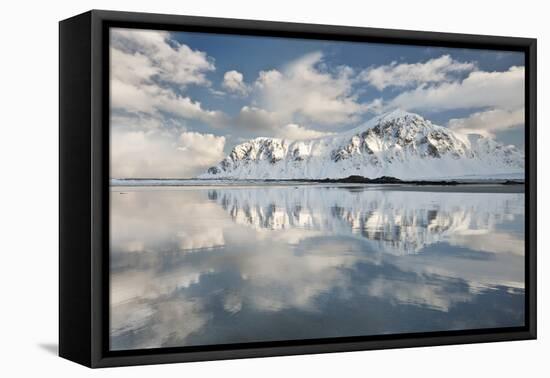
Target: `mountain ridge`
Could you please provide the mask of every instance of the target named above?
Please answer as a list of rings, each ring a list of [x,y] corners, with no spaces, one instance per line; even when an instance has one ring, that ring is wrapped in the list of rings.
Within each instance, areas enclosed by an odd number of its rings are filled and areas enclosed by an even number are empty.
[[[255,179],[336,179],[352,176],[375,177],[389,176],[401,179],[432,179],[471,175],[489,176],[494,175],[510,175],[516,177],[523,172],[525,158],[522,151],[511,145],[506,146],[484,136],[464,136],[444,127],[436,125],[417,114],[398,109],[372,119],[359,127],[337,134],[312,139],[292,140],[278,138],[258,137],[238,145],[217,165],[208,169],[200,178]]]

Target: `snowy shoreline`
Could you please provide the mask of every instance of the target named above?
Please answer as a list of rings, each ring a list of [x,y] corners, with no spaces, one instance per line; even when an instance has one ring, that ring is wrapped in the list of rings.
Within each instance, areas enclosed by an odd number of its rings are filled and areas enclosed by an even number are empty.
[[[111,190],[116,191],[121,189],[132,190],[152,190],[205,189],[225,187],[239,188],[254,187],[326,187],[359,188],[371,190],[414,191],[441,192],[504,193],[525,193],[525,186],[522,181],[502,180],[470,180],[451,182],[424,181],[410,182],[405,181],[399,182],[372,182],[367,183],[336,180],[325,181],[321,180],[224,180],[202,179],[111,179]]]

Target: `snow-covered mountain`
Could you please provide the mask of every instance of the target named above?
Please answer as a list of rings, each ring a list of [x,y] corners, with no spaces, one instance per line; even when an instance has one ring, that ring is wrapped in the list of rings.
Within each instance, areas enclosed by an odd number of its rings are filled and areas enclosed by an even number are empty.
[[[210,168],[201,178],[266,179],[309,179],[340,178],[356,175],[372,178],[384,176],[391,176],[403,179],[417,179],[467,177],[499,177],[522,178],[524,169],[524,153],[514,146],[501,144],[492,139],[477,135],[464,136],[444,127],[436,125],[417,114],[396,110],[371,120],[362,126],[342,133],[320,138],[305,140],[291,140],[275,138],[257,138],[235,146],[229,155],[216,166]]]

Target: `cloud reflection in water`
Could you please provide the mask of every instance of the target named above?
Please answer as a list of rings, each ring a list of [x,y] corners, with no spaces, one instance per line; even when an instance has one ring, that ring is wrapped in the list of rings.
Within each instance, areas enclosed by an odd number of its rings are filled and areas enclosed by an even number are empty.
[[[512,326],[523,325],[524,249],[523,245],[524,195],[515,193],[457,193],[381,190],[334,187],[282,186],[278,187],[212,188],[131,191],[123,195],[113,189],[111,196],[111,349],[126,349],[242,342]]]

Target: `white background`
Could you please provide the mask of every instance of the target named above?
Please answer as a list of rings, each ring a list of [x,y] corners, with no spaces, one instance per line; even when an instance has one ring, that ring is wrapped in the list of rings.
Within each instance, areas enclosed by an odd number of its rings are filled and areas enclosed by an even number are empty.
[[[548,197],[543,194],[549,190],[548,178],[543,171],[550,158],[546,111],[548,82],[548,42],[550,38],[549,14],[544,1],[478,1],[462,0],[458,2],[411,0],[346,1],[297,1],[191,0],[183,1],[143,0],[121,1],[57,1],[3,1],[0,25],[0,99],[0,151],[2,242],[0,269],[1,306],[0,317],[0,374],[4,377],[51,375],[74,377],[86,376],[131,377],[213,377],[350,376],[495,377],[546,376],[550,373],[548,308],[545,288],[549,286],[546,251],[549,220],[543,215],[550,210]],[[58,150],[58,21],[93,8],[164,13],[406,29],[534,37],[538,38],[539,172],[539,283],[539,341],[530,341],[331,354],[93,370],[84,368],[56,356],[57,340]]]

